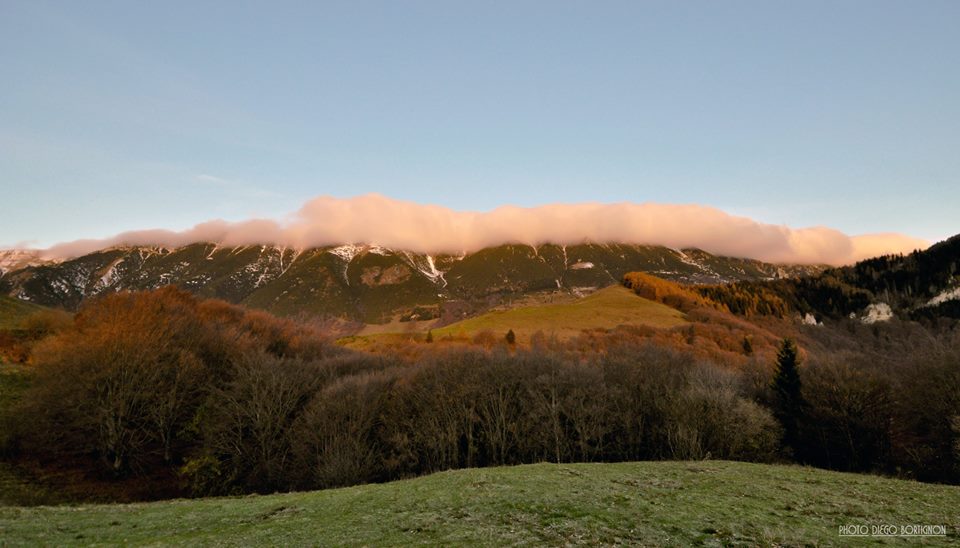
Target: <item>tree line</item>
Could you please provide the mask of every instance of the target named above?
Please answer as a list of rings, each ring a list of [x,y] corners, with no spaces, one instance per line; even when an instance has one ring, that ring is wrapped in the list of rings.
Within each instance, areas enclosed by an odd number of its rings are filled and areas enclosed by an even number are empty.
[[[915,324],[871,329],[856,326],[802,333],[800,348],[781,345],[777,361],[753,354],[735,366],[716,363],[694,352],[623,336],[623,332],[593,333],[589,340],[608,337],[603,343],[585,347],[583,341],[542,343],[526,349],[506,342],[488,347],[419,343],[415,349],[378,355],[349,351],[330,343],[323,334],[296,323],[167,288],[152,292],[109,295],[85,306],[69,325],[59,326],[32,349],[33,384],[9,417],[6,455],[95,468],[105,477],[168,476],[184,494],[202,495],[304,489],[384,481],[454,468],[541,462],[607,461],[712,458],[770,462],[790,460],[845,470],[885,472],[938,481],[957,481],[960,375],[955,342]],[[793,372],[783,377],[783,364],[793,360]]]

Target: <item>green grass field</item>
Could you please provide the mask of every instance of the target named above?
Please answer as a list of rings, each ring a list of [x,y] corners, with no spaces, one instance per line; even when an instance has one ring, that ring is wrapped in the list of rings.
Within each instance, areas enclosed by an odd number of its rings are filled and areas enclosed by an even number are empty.
[[[521,307],[495,311],[461,321],[433,331],[435,337],[465,335],[469,336],[484,330],[490,330],[499,335],[513,329],[519,340],[526,340],[537,331],[563,338],[577,335],[584,330],[600,328],[609,329],[622,325],[646,325],[659,328],[669,328],[686,323],[682,313],[665,305],[641,298],[622,286],[610,286],[583,298],[568,303]]]
[[[18,327],[21,321],[32,314],[46,309],[44,307],[28,302],[13,298],[8,296],[0,295],[0,329],[9,329]]]
[[[872,544],[876,539],[838,537],[838,527],[845,524],[946,525],[947,537],[921,539],[928,545],[946,545],[960,541],[960,488],[797,467],[713,461],[604,464],[545,464],[453,471],[405,481],[314,492],[136,504],[0,508],[0,544],[21,545],[117,544],[298,545],[391,545],[424,544],[464,545],[577,544],[582,545],[615,544],[659,546],[710,545],[800,545],[819,546]],[[915,545],[919,539],[887,538],[884,544]]]

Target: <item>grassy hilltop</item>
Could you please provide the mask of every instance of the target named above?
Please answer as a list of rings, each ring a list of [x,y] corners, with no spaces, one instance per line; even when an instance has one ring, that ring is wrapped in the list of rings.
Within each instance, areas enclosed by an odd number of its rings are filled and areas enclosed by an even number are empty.
[[[512,328],[520,339],[526,339],[538,331],[563,338],[576,335],[587,329],[609,329],[622,325],[646,325],[659,328],[670,328],[686,323],[682,313],[670,307],[639,297],[629,290],[621,286],[612,286],[600,290],[586,297],[567,303],[520,307],[490,312],[433,330],[434,336],[457,335],[472,335],[480,331],[489,330],[501,336]]]
[[[839,473],[794,466],[764,465],[716,461],[605,464],[546,464],[452,471],[405,481],[312,492],[135,504],[43,507],[0,507],[0,538],[9,545],[128,544],[321,545],[481,544],[486,545],[531,544],[756,545],[869,545],[879,539],[839,538],[838,527],[844,524],[946,524],[948,537],[922,539],[928,545],[946,545],[960,540],[960,488],[869,476]],[[916,544],[919,539],[882,539],[888,544]]]

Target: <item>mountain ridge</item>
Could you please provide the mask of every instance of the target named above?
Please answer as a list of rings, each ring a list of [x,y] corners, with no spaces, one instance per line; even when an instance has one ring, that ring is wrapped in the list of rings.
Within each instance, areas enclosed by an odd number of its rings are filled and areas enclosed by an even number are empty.
[[[927,249],[905,254],[884,255],[861,261],[849,266],[828,268],[815,275],[774,280],[739,280],[727,285],[702,286],[697,289],[703,296],[725,304],[732,312],[744,315],[774,314],[779,316],[798,314],[816,321],[826,319],[857,318],[866,323],[889,320],[895,317],[914,319],[947,317],[960,319],[960,234],[935,244]]]
[[[302,314],[339,317],[371,323],[383,323],[395,317],[415,314],[457,320],[519,295],[553,291],[581,294],[619,283],[626,272],[640,270],[676,281],[695,284],[783,278],[818,273],[823,266],[777,265],[754,260],[715,256],[698,249],[676,250],[660,246],[609,243],[566,246],[550,244],[535,246],[507,244],[462,254],[424,254],[367,244],[352,244],[304,249],[275,246],[223,246],[213,243],[197,243],[175,248],[159,246],[113,246],[86,255],[60,261],[48,261],[23,251],[0,252],[0,265],[13,265],[0,272],[0,293],[46,306],[76,309],[87,299],[106,293],[124,290],[144,290],[174,284],[206,297],[214,297],[283,315]]]

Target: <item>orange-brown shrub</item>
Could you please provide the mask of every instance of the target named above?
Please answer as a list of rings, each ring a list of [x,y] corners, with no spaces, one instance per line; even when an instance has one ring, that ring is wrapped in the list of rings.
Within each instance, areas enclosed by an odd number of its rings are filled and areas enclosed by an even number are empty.
[[[638,296],[661,303],[684,312],[700,307],[716,306],[696,293],[676,283],[641,272],[632,272],[625,275],[622,282],[625,287],[634,291]]]
[[[313,360],[343,352],[325,342],[320,335],[288,321],[216,301],[203,301],[182,290],[170,287],[150,292],[113,294],[91,302],[81,309],[70,326],[42,341],[34,350],[35,376],[32,389],[25,394],[21,408],[21,444],[35,455],[98,461],[115,476],[150,467],[153,462],[173,463],[182,459],[195,431],[192,427],[210,391],[236,376],[237,366],[245,356],[264,354],[278,359],[297,358]]]

